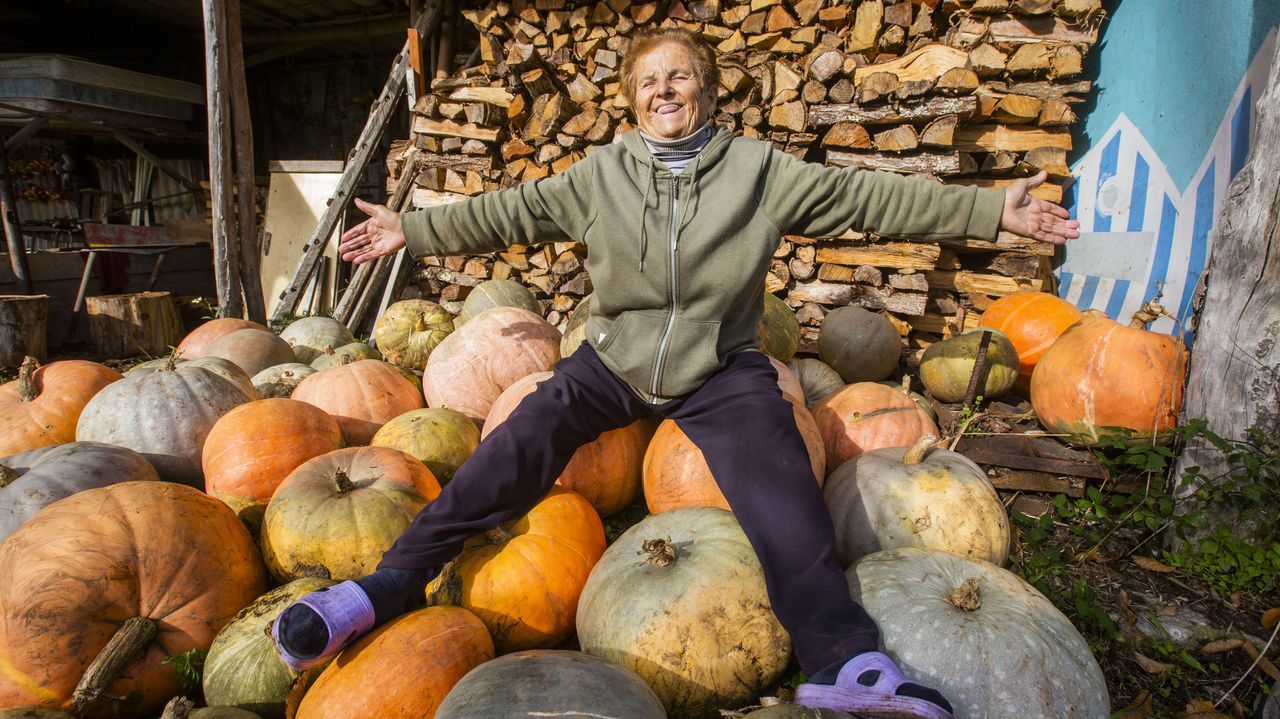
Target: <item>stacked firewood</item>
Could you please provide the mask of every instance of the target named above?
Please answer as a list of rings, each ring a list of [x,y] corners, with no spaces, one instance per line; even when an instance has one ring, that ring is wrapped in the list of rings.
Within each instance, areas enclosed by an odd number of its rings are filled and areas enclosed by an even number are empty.
[[[432,83],[431,92],[415,102],[411,139],[395,143],[388,158],[392,188],[406,172],[416,173],[412,205],[424,207],[560,173],[591,149],[633,129],[621,91],[621,62],[633,29],[646,26],[678,26],[697,32],[718,49],[721,73],[716,122],[812,162],[922,175],[947,183],[995,187],[1045,169],[1051,178],[1033,194],[1061,202],[1076,105],[1084,101],[1092,85],[1081,77],[1083,58],[1097,40],[1102,0],[737,0],[607,0],[591,3],[562,0],[499,0],[462,13],[480,30],[479,65]],[[780,243],[766,286],[795,309],[802,325],[802,350],[811,349],[826,311],[855,302],[891,317],[914,349],[975,323],[994,298],[1025,289],[1050,289],[1052,247],[1006,235],[995,241],[910,242],[850,231],[840,238],[787,237]],[[527,284],[546,305],[549,320],[558,324],[592,287],[583,267],[585,248],[568,243],[472,257],[430,258],[416,271],[417,294],[454,304],[485,278],[511,278]]]

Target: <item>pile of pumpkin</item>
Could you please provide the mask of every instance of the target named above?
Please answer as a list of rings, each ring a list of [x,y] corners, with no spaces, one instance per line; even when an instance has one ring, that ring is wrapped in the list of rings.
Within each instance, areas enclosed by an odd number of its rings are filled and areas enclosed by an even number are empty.
[[[476,287],[456,319],[431,302],[413,299],[389,307],[375,329],[376,350],[327,317],[303,318],[278,333],[236,318],[209,321],[184,339],[174,356],[118,372],[87,360],[25,365],[0,391],[0,678],[0,716],[154,716],[181,688],[170,657],[205,648],[203,717],[525,716],[527,712],[632,717],[705,717],[750,703],[780,677],[790,660],[790,640],[771,613],[759,564],[697,451],[674,424],[643,422],[607,433],[578,451],[553,492],[525,516],[475,538],[428,589],[428,606],[377,629],[322,669],[298,675],[281,664],[264,632],[284,606],[307,591],[372,572],[382,554],[476,447],[582,338],[583,316],[574,316],[562,338],[519,284],[499,281]],[[886,319],[853,307],[834,311],[824,327],[820,359],[793,359],[799,329],[786,306],[768,294],[762,333],[831,510],[852,593],[879,623],[887,651],[915,678],[945,692],[960,716],[1104,716],[1108,710],[1105,682],[1083,639],[1049,601],[1004,568],[1010,540],[1006,512],[982,470],[959,454],[930,447],[938,431],[927,399],[882,382],[898,365],[901,340]],[[1031,328],[1053,323],[1013,313],[989,352],[993,375],[1012,385],[1020,355],[1024,377],[1036,360]],[[1073,324],[1041,357],[1029,385],[1038,412],[1046,383],[1075,381],[1045,374],[1059,348],[1122,341],[1127,331],[1086,318]],[[607,545],[603,521],[642,496],[652,514]],[[1131,352],[1114,350],[1092,360],[1064,360],[1067,369],[1107,372]],[[966,359],[942,342],[925,352],[924,367]],[[1110,422],[1090,403],[1094,416],[1067,415],[1062,428]],[[579,651],[556,650],[575,634]]]

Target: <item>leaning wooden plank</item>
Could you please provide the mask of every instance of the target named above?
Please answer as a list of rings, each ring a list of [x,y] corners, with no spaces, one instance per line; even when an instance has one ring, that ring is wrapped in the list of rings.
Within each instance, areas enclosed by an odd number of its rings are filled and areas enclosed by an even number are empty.
[[[356,184],[373,154],[378,148],[378,141],[404,89],[404,80],[408,63],[409,45],[407,41],[393,62],[386,84],[373,105],[370,114],[347,163],[337,189],[315,231],[304,246],[303,256],[289,284],[281,294],[272,319],[281,322],[286,315],[293,312],[302,293],[319,263],[329,238],[346,208]],[[442,0],[428,0],[427,5],[419,17],[418,29],[433,26],[442,13]]]
[[[1050,147],[1070,150],[1072,146],[1071,132],[1064,129],[1050,129],[1015,127],[999,125],[971,125],[958,127],[954,136],[955,148],[962,151],[979,152],[989,152],[1002,151],[1023,152],[1042,147]]]
[[[906,104],[899,107],[888,105],[868,107],[858,104],[821,104],[808,106],[808,122],[810,126],[824,126],[842,122],[852,122],[864,125],[878,125],[931,120],[946,115],[971,116],[977,111],[977,99],[971,96],[958,97],[932,97],[917,104]]]
[[[858,153],[828,150],[827,155],[827,165],[839,167],[854,167],[862,169],[882,170],[903,173],[923,173],[941,176],[958,174],[966,168],[960,152],[931,153],[927,152],[902,156],[880,153]]]

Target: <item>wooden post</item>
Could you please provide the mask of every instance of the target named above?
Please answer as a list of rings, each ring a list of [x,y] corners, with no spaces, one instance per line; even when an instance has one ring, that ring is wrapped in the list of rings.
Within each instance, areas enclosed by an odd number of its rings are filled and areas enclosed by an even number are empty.
[[[245,73],[244,57],[241,35],[240,0],[226,0],[230,88],[230,100],[234,146],[238,230],[240,250],[240,278],[248,319],[264,324],[266,320],[265,305],[260,273],[260,246],[255,198],[253,136]]]
[[[203,0],[204,22],[209,153],[212,217],[212,246],[214,258],[214,274],[220,317],[244,317],[239,276],[239,258],[236,229],[232,223],[232,199],[231,195],[232,171],[230,156],[229,68],[227,46],[225,0]]]
[[[330,236],[351,199],[357,181],[362,174],[377,146],[377,142],[404,89],[404,81],[408,60],[409,45],[407,41],[393,63],[388,79],[380,95],[374,103],[365,125],[350,155],[337,188],[315,230],[304,246],[303,255],[289,285],[281,294],[271,319],[279,321],[294,310],[301,295],[320,261]],[[419,19],[418,28],[432,27],[441,17],[442,0],[430,0]]]
[[[163,356],[182,339],[183,327],[176,303],[168,292],[143,292],[143,293],[86,297],[86,311],[88,316],[91,344],[96,355],[105,358],[124,358],[140,355]]]
[[[26,257],[26,247],[22,237],[20,223],[13,197],[12,187],[7,165],[7,155],[4,142],[0,142],[0,219],[7,241],[7,247],[12,271],[18,282],[19,288],[23,294],[30,295],[34,292]]]
[[[0,367],[17,367],[22,361],[24,356],[29,355],[43,361],[47,355],[47,323],[49,295],[0,296]]]
[[[1280,346],[1280,197],[1280,95],[1280,43],[1271,64],[1267,88],[1257,102],[1256,138],[1247,163],[1231,183],[1211,237],[1211,259],[1205,274],[1206,293],[1196,341],[1191,356],[1183,415],[1190,419],[1205,419],[1211,431],[1228,440],[1244,440],[1249,429],[1259,429],[1270,439],[1280,434]],[[1220,451],[1199,437],[1188,443],[1178,462],[1174,477],[1181,477],[1186,467],[1198,466],[1207,479],[1222,478],[1229,470]],[[1196,487],[1187,487],[1182,497],[1190,496]]]
[[[438,52],[434,76],[438,78],[447,77],[452,71],[452,58],[454,50],[457,19],[457,5],[456,0],[444,0],[444,8],[440,28],[438,34],[439,39]]]

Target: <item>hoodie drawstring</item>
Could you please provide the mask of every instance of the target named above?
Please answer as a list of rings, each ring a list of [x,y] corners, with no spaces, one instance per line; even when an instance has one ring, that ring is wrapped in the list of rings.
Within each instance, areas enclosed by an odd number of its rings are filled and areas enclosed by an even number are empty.
[[[642,209],[640,221],[639,246],[639,271],[643,273],[645,266],[645,258],[647,251],[647,230],[645,217],[647,213],[649,193],[656,181],[656,177],[653,162],[650,161],[646,163],[648,169],[642,201]]]

